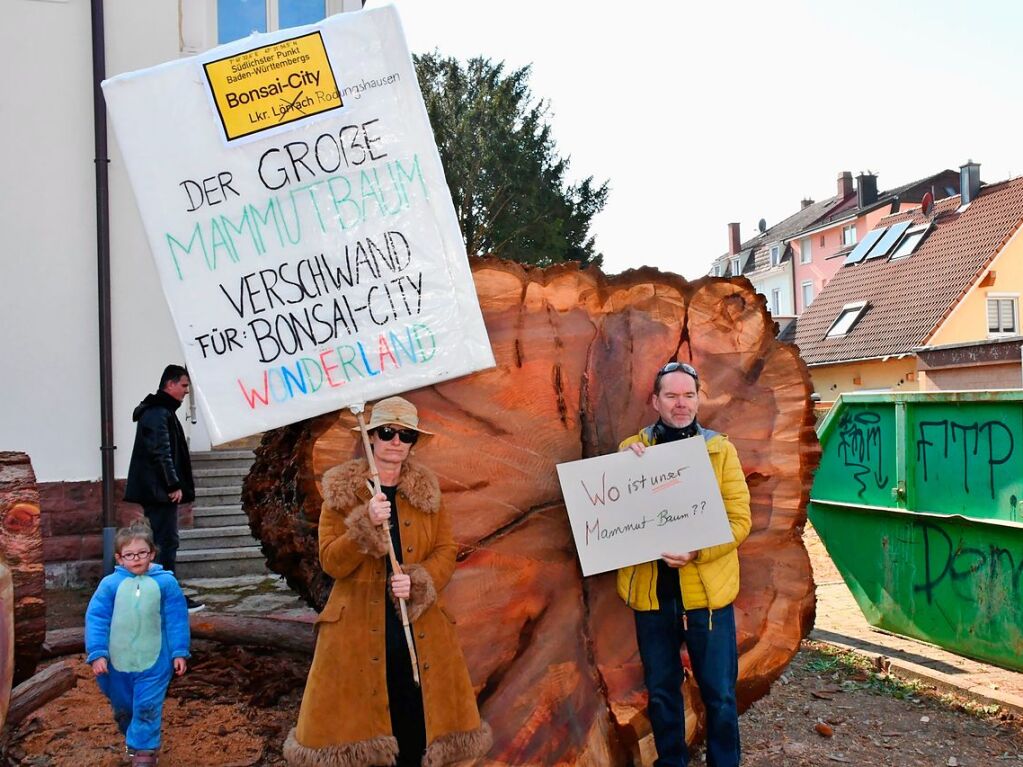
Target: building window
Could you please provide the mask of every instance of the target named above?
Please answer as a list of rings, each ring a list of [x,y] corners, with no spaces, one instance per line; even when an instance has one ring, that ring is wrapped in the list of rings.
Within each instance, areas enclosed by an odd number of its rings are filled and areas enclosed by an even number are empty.
[[[776,315],[780,314],[780,306],[781,290],[776,288],[771,290],[770,309],[772,315]]]
[[[779,245],[773,245],[770,250],[770,263],[771,267],[779,266],[781,259],[781,249]]]
[[[731,273],[733,276],[737,276],[741,274],[740,261],[740,257],[736,257],[731,259]]]
[[[217,0],[217,44],[230,42],[247,36],[253,32],[263,32],[314,23],[323,20],[326,15],[326,0]]]
[[[931,223],[921,225],[909,228],[890,257],[890,260],[895,260],[912,254],[929,232],[931,228]]]
[[[989,296],[987,300],[988,334],[993,336],[1014,335],[1018,334],[1018,296]]]
[[[848,334],[862,315],[867,307],[867,301],[847,304],[843,307],[839,314],[827,332],[825,337],[830,338],[842,337]]]
[[[804,311],[812,303],[814,296],[813,281],[803,281],[801,284],[803,305]]]
[[[825,235],[821,233],[820,237],[819,244],[821,248],[825,247],[826,240],[825,239]]]
[[[842,230],[842,243],[843,247],[857,244],[857,232],[855,223],[845,226]]]
[[[811,263],[812,259],[812,244],[811,240],[808,236],[801,241],[800,254],[800,263],[805,264]]]
[[[333,14],[362,9],[363,0],[178,0],[180,30],[180,50],[183,55],[191,55],[205,51],[219,45],[243,38],[254,32],[269,32],[318,22]]]

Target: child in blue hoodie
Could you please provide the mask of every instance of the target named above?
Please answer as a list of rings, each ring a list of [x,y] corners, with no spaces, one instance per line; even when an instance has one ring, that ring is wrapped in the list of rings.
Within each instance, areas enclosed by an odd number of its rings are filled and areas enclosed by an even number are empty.
[[[101,689],[111,702],[115,719],[126,740],[134,767],[155,765],[159,747],[163,704],[171,676],[185,674],[189,654],[190,636],[186,599],[173,574],[152,561],[156,554],[152,531],[147,522],[142,520],[116,532],[114,545],[117,567],[101,581],[87,608],[85,637],[87,657]]]

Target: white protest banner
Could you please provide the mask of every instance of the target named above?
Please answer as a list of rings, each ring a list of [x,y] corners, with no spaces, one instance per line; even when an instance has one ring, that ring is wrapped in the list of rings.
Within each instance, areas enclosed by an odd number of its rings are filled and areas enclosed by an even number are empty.
[[[636,456],[631,450],[558,465],[557,470],[583,574],[587,576],[626,566],[659,559],[662,553],[683,553],[734,540],[703,438],[693,438],[647,448],[643,456]]]
[[[395,9],[386,8],[337,15],[315,25],[253,36],[202,54],[106,80],[104,94],[203,415],[215,444],[494,366],[494,361],[453,207],[413,66]]]

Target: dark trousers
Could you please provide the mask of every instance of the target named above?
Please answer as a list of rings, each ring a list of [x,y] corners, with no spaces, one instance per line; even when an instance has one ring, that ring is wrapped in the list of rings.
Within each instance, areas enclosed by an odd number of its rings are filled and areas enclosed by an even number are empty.
[[[678,601],[673,600],[654,611],[634,611],[637,637],[649,699],[648,710],[658,756],[656,767],[687,767],[689,758],[685,740],[684,703],[681,689],[684,674],[680,654],[683,642],[687,647],[694,673],[707,714],[707,763],[709,767],[739,767],[740,745],[735,689],[738,665],[734,612],[732,605],[713,610],[713,624],[710,628],[710,611],[706,609],[689,610],[686,614],[687,629],[682,624],[683,609]]]
[[[409,651],[401,621],[393,605],[388,598],[385,630],[386,644],[386,676],[392,732],[397,741],[399,751],[396,767],[420,767],[426,746],[425,721],[421,690],[414,682]]]
[[[176,562],[176,556],[179,545],[178,524],[178,509],[177,504],[171,503],[143,504],[143,512],[149,522],[154,534],[154,541],[158,550],[156,561],[166,570],[174,572]]]

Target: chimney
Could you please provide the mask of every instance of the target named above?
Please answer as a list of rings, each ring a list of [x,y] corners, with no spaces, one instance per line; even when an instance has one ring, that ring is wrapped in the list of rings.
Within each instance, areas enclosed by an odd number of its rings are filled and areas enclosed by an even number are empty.
[[[740,227],[740,223],[728,223],[729,248],[728,252],[730,256],[734,256],[738,254],[741,249]]]
[[[979,172],[980,165],[968,159],[968,162],[960,167],[960,178],[961,206],[965,206],[974,200],[979,192],[981,183]]]
[[[876,202],[878,197],[877,188],[877,178],[875,174],[869,172],[858,174],[857,181],[858,207],[863,208],[871,205]]]
[[[806,208],[813,204],[814,204],[814,200],[810,198],[805,198],[801,200],[801,210]]]
[[[853,180],[851,172],[847,171],[844,171],[839,174],[837,181],[837,195],[841,201],[849,197],[853,194]]]

